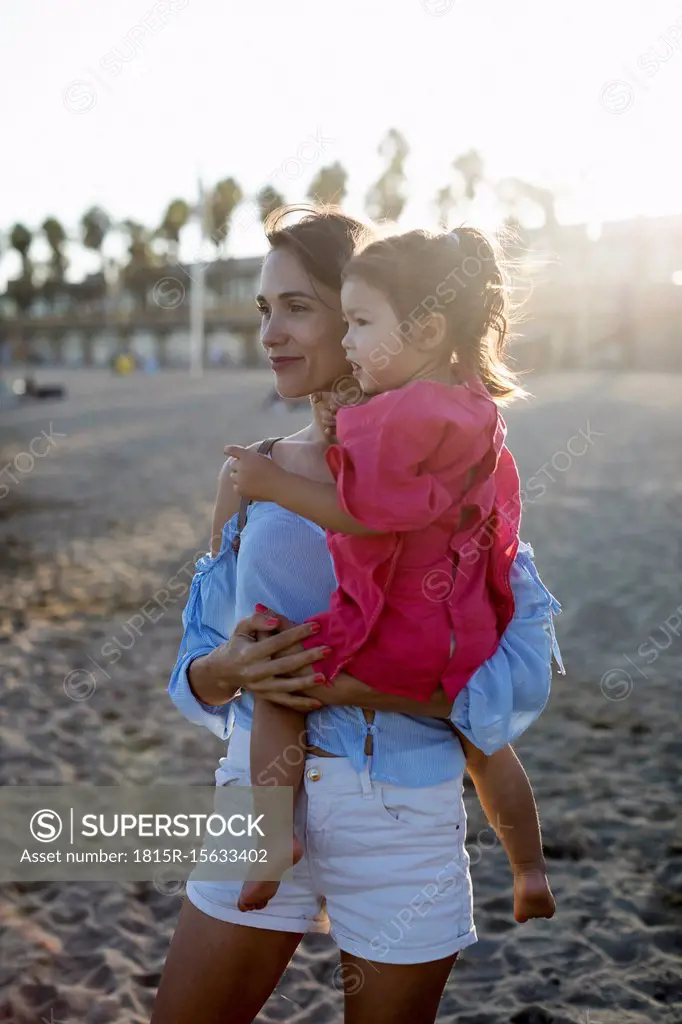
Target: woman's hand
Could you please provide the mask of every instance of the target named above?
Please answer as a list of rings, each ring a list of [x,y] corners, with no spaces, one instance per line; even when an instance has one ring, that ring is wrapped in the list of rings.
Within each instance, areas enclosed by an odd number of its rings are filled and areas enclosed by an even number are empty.
[[[233,487],[237,494],[255,501],[267,501],[276,500],[277,488],[281,485],[284,472],[273,460],[251,449],[235,445],[224,447],[224,453],[231,460],[228,470]]]
[[[378,710],[427,717],[441,718],[449,721],[453,702],[440,687],[427,702],[412,700],[376,690],[344,672],[339,673],[330,685],[315,685],[311,687],[311,669],[306,677],[305,670],[297,676],[303,680],[298,687],[306,696],[317,700],[319,705],[351,706],[374,711]],[[258,610],[269,617],[277,617],[285,629],[290,630],[294,625],[289,619],[275,612],[263,605],[257,605]],[[283,657],[281,653],[273,658],[276,662]],[[262,696],[272,699],[268,692]],[[325,648],[316,648],[322,652]]]
[[[322,705],[314,696],[303,695],[300,691],[311,684],[311,664],[322,659],[326,655],[322,647],[287,653],[288,648],[316,632],[315,623],[305,623],[287,628],[275,635],[270,635],[283,624],[273,613],[257,613],[238,623],[229,641],[191,663],[188,675],[191,687],[198,699],[207,704],[218,706],[228,703],[240,689],[302,711],[314,710]]]

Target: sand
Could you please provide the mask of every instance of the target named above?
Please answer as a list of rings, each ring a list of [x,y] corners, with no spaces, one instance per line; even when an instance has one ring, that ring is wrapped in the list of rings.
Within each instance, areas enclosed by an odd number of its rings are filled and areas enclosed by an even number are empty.
[[[614,1024],[682,1021],[681,971],[682,845],[679,828],[679,740],[675,725],[682,665],[680,513],[682,493],[682,377],[568,374],[529,378],[536,399],[509,411],[510,437],[528,494],[522,534],[534,544],[542,577],[566,607],[557,624],[568,676],[556,677],[550,707],[518,747],[536,790],[558,911],[555,920],[516,926],[511,917],[510,878],[502,850],[491,842],[472,792],[467,797],[479,943],[464,953],[446,989],[439,1020],[453,1024]],[[258,410],[270,382],[263,372],[213,372],[200,382],[175,373],[119,380],[103,372],[55,372],[40,377],[66,379],[71,394],[66,402],[39,403],[1,413],[3,467],[44,431],[53,439],[32,445],[44,458],[19,458],[17,482],[0,501],[0,655],[2,674],[0,783],[5,784],[209,782],[222,744],[178,715],[164,692],[180,638],[181,599],[144,630],[113,668],[101,659],[102,644],[126,639],[124,623],[205,545],[223,444],[249,441],[303,424],[303,414],[280,408]],[[152,883],[6,885],[0,892],[0,1021],[132,1024],[147,1021],[182,895],[159,892]],[[341,1020],[338,962],[330,939],[307,939],[259,1020],[321,1023]],[[81,669],[93,672],[94,693],[83,690]]]

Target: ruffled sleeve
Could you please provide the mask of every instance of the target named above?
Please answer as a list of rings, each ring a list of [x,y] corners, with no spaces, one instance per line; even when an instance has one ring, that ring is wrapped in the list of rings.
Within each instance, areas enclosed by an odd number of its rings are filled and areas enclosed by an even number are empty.
[[[453,504],[453,488],[458,481],[463,482],[469,469],[479,464],[491,444],[491,431],[496,413],[493,403],[464,388],[455,388],[421,380],[406,387],[375,396],[365,405],[338,411],[337,430],[340,443],[327,449],[327,461],[336,481],[339,500],[343,509],[370,529],[382,532],[399,532],[422,529],[439,519]]]
[[[553,627],[553,616],[562,609],[540,580],[529,544],[520,544],[510,577],[516,610],[495,654],[474,674],[468,684],[458,695],[454,703],[451,721],[479,750],[488,755],[515,741],[539,716],[547,703],[550,691],[553,653],[563,675],[564,671]]]
[[[204,555],[196,564],[196,571],[191,584],[188,600],[182,616],[184,630],[179,652],[169,683],[168,692],[173,702],[184,717],[195,723],[206,727],[221,739],[227,738],[231,730],[233,712],[230,704],[217,707],[204,704],[192,693],[187,674],[191,662],[201,656],[207,654],[228,640],[234,623],[236,572],[236,561],[232,548],[232,540],[236,533],[237,516],[235,516],[224,526],[219,553],[215,557]]]

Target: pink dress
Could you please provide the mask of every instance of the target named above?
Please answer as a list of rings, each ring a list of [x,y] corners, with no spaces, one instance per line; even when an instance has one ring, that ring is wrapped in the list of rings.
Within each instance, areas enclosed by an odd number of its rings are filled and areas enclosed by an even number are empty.
[[[312,617],[323,627],[304,646],[330,645],[333,653],[313,667],[331,681],[342,669],[377,690],[426,701],[441,684],[453,700],[479,666],[493,654],[515,610],[508,576],[517,551],[520,514],[520,483],[514,460],[505,445],[506,429],[497,407],[480,382],[450,385],[418,380],[402,388],[377,395],[364,405],[339,411],[336,422],[339,444],[329,447],[326,459],[335,479],[341,508],[380,535],[355,536],[328,531],[328,541],[338,584],[328,612]]]

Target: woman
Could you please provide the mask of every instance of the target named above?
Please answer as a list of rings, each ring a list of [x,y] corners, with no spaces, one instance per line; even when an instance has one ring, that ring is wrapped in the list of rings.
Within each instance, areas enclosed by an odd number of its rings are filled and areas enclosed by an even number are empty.
[[[470,758],[467,765],[481,797],[491,772],[502,771],[512,753],[508,745],[538,716],[548,697],[552,599],[538,579],[527,547],[518,557],[511,580],[517,612],[496,654],[479,671],[451,708],[439,694],[426,705],[379,693],[341,673],[332,687],[310,687],[306,668],[321,655],[316,649],[290,655],[286,648],[310,633],[305,624],[259,640],[280,621],[250,613],[258,601],[297,622],[326,607],[335,584],[323,530],[269,503],[254,503],[238,545],[237,505],[227,472],[222,473],[216,506],[211,554],[199,562],[185,614],[185,635],[169,689],[180,711],[225,739],[234,723],[228,754],[216,772],[217,784],[248,784],[249,732],[254,694],[308,711],[305,793],[295,809],[299,835],[306,835],[306,854],[266,910],[242,915],[236,905],[241,882],[190,882],[158,994],[152,1024],[249,1024],[270,995],[306,931],[332,931],[348,978],[346,1024],[433,1022],[447,977],[460,949],[475,941],[462,795],[464,756],[447,719],[458,728]],[[279,393],[288,398],[333,391],[348,372],[340,342],[345,332],[339,309],[340,272],[365,231],[356,221],[334,212],[313,214],[296,225],[268,231],[271,250],[264,263],[258,304],[263,316],[262,341],[275,371]],[[311,476],[324,451],[323,409],[316,403],[312,424],[275,445],[270,455],[285,468]],[[502,677],[513,705],[502,708],[498,692]],[[528,870],[543,868],[539,849]],[[484,806],[493,821],[495,808]]]

